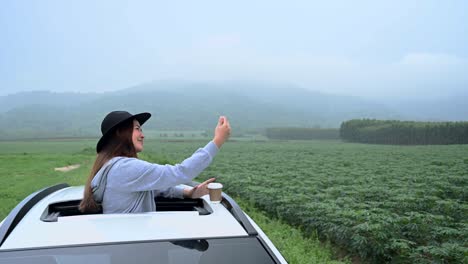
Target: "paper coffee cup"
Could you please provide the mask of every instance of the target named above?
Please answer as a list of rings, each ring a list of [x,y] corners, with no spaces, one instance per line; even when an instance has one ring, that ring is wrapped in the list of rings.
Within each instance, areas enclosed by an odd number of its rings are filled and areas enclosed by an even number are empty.
[[[220,203],[222,199],[222,191],[223,185],[220,183],[209,183],[207,187],[209,191],[210,201],[213,203]]]

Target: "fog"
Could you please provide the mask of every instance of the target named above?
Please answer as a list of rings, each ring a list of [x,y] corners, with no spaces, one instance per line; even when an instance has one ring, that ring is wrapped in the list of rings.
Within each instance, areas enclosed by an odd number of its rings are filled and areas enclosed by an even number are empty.
[[[328,94],[357,96],[369,99],[430,100],[437,98],[468,96],[468,18],[463,14],[468,8],[467,1],[393,1],[386,3],[371,1],[254,1],[237,1],[229,3],[217,1],[39,1],[3,1],[0,11],[0,95],[35,90],[95,92],[114,91],[157,80],[217,81],[222,80],[246,80],[290,83],[303,88]]]

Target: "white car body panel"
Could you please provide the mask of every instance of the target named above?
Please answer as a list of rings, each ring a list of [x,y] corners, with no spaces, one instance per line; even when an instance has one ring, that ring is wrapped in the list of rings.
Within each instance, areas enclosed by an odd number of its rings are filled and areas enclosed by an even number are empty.
[[[133,214],[80,214],[71,212],[72,216],[59,216],[56,206],[62,206],[62,210],[76,210],[77,203],[82,199],[84,186],[67,187],[65,183],[48,188],[30,195],[13,210],[11,214],[0,223],[1,238],[0,245],[0,253],[5,253],[3,260],[7,262],[9,252],[33,252],[38,249],[65,248],[77,246],[128,244],[139,241],[159,241],[163,242],[179,240],[183,241],[205,239],[229,238],[236,239],[254,239],[266,253],[277,263],[288,263],[275,246],[261,229],[228,195],[224,194],[223,203],[211,203],[208,195],[202,196],[202,202],[197,201],[196,211],[183,210],[179,211],[164,210],[153,212]],[[25,206],[32,198],[36,199],[30,205]],[[53,204],[53,208],[49,213],[49,206]],[[39,260],[34,255],[34,261]]]
[[[246,236],[248,235],[243,228],[223,205],[211,203],[207,195],[202,198],[212,210],[212,214],[200,216],[197,212],[153,212],[137,214],[108,214],[71,216],[59,217],[57,222],[44,222],[39,219],[49,204],[55,202],[82,199],[83,187],[69,187],[58,191],[46,197],[33,207],[16,227],[1,247],[3,249],[41,247],[65,245],[114,242],[125,241],[133,241],[179,239],[192,239],[204,237],[214,238],[219,237]]]

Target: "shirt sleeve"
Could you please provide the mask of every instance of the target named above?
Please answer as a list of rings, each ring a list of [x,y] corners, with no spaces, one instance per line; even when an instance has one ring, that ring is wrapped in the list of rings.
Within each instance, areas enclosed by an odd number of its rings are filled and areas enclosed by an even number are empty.
[[[160,196],[158,197],[175,198],[184,198],[184,195],[183,195],[185,187],[180,185],[176,185],[178,186],[171,187],[165,190],[155,190],[154,196],[156,197]]]
[[[173,165],[162,165],[151,163],[135,158],[127,158],[118,163],[112,170],[112,176],[108,179],[113,181],[112,186],[121,191],[135,192],[139,191],[158,190],[164,190],[177,185],[188,182],[200,174],[204,169],[210,165],[214,157],[219,150],[214,142],[210,141],[205,147],[199,149],[188,158],[179,164]]]

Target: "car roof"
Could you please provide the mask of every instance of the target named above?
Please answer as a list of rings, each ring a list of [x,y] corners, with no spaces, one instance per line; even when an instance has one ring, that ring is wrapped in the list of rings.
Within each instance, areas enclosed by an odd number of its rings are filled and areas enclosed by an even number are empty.
[[[1,249],[28,248],[53,246],[86,244],[133,241],[158,240],[194,239],[207,238],[236,237],[249,236],[249,230],[237,216],[222,203],[210,203],[208,195],[202,197],[204,205],[211,213],[207,215],[201,215],[195,211],[169,211],[127,214],[94,214],[58,217],[56,221],[50,222],[42,221],[41,217],[48,208],[50,204],[82,199],[84,187],[80,186],[60,188],[42,198],[29,209],[20,220],[16,220],[15,226],[8,231],[0,248]]]

